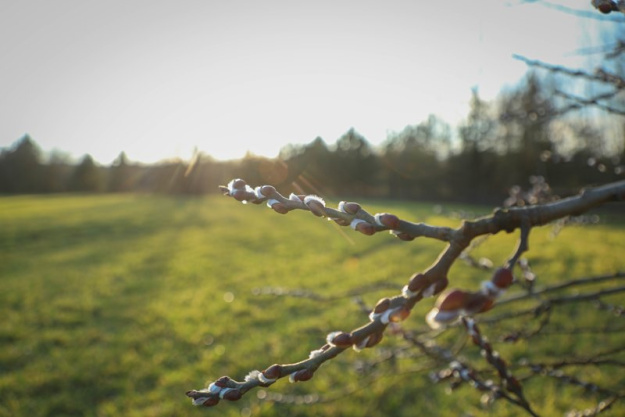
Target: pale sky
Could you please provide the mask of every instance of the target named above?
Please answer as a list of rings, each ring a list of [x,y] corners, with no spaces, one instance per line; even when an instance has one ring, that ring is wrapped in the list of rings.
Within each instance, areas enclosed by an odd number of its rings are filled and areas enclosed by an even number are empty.
[[[0,5],[0,147],[7,147],[28,132],[44,151],[65,150],[77,159],[88,153],[102,164],[110,164],[122,150],[131,160],[150,163],[173,157],[190,159],[195,148],[220,159],[241,158],[247,151],[274,158],[287,143],[308,143],[319,135],[330,145],[352,126],[375,146],[385,140],[388,133],[425,120],[431,112],[453,125],[467,116],[471,88],[478,87],[481,97],[493,99],[503,86],[515,84],[526,72],[526,65],[512,58],[512,53],[572,67],[582,65],[584,57],[573,52],[589,44],[601,26],[615,25],[568,15],[537,4],[500,0],[391,1],[289,0],[214,1],[210,0],[1,0]],[[560,1],[561,5],[593,12],[589,0]]]

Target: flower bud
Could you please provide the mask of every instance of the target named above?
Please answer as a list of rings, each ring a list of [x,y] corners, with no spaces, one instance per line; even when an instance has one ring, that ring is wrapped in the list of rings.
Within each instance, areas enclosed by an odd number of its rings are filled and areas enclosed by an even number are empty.
[[[348,347],[353,344],[352,339],[350,334],[340,331],[330,333],[325,340],[331,345],[339,347]]]
[[[290,382],[294,383],[295,382],[301,382],[309,380],[313,377],[314,373],[314,371],[310,369],[302,369],[291,374],[289,378]]]
[[[341,201],[338,206],[339,210],[345,213],[352,214],[356,214],[361,208],[361,207],[358,203]]]
[[[494,285],[501,289],[507,289],[512,283],[514,279],[512,272],[509,268],[498,268],[494,273],[491,279]]]
[[[373,235],[375,232],[375,227],[367,222],[361,219],[353,219],[350,225],[353,229],[362,233],[366,235]]]
[[[385,213],[379,213],[375,215],[376,223],[381,226],[385,227],[392,230],[399,228],[399,218],[393,214]]]
[[[319,197],[313,195],[309,195],[304,198],[304,203],[315,216],[320,217],[325,217],[325,212],[324,210],[325,206],[325,201]]]
[[[206,407],[210,407],[214,406],[218,404],[220,400],[219,397],[213,396],[215,397],[210,397],[205,400],[202,404],[202,406]]]
[[[220,392],[220,397],[227,400],[232,401],[236,401],[240,399],[241,399],[242,395],[241,391],[237,389],[227,389],[223,391],[223,396]]]
[[[275,196],[277,192],[275,188],[276,187],[274,187],[270,185],[263,185],[260,190],[263,195],[270,198]]]
[[[390,306],[391,302],[389,298],[383,298],[378,301],[373,310],[374,315],[375,314],[379,314],[387,310]]]
[[[238,201],[242,202],[246,201],[249,197],[247,192],[245,190],[239,189],[235,189],[232,193],[231,191],[231,196],[237,200]]]
[[[448,311],[464,309],[466,306],[467,301],[469,297],[469,293],[459,289],[455,289],[443,294],[437,299],[436,304],[437,308],[441,311]]]
[[[495,300],[491,297],[482,293],[467,293],[464,308],[467,314],[474,314],[484,312],[490,310],[493,306]]]
[[[370,335],[366,344],[365,347],[369,348],[374,346],[381,342],[383,338],[383,333],[381,332],[377,332],[379,333],[374,333]]]
[[[227,387],[228,382],[231,380],[228,376],[222,376],[214,382],[215,385],[219,387]]]
[[[408,289],[413,292],[418,292],[424,289],[429,283],[429,282],[422,273],[415,273],[410,279],[408,285]]]
[[[280,214],[287,214],[289,211],[285,205],[276,200],[269,200],[267,204],[275,211]]]
[[[237,178],[239,179],[234,179],[228,184],[228,188],[229,188],[232,190],[241,189],[245,189],[245,187],[247,184],[243,179]]]
[[[269,367],[261,373],[267,380],[275,380],[281,377],[282,369],[281,365],[275,364]]]

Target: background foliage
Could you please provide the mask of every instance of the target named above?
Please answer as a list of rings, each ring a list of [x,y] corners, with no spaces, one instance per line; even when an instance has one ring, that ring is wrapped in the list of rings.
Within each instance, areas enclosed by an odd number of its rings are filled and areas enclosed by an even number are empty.
[[[543,176],[558,194],[575,193],[580,187],[619,179],[625,177],[625,139],[621,114],[603,111],[599,114],[587,105],[584,111],[557,94],[566,83],[538,68],[515,88],[503,91],[495,102],[484,102],[475,90],[467,119],[455,129],[432,114],[427,120],[405,127],[401,132],[391,132],[382,146],[374,147],[352,127],[331,145],[319,137],[306,145],[286,145],[277,159],[248,155],[241,160],[219,161],[198,151],[191,162],[178,160],[149,165],[130,162],[124,152],[109,166],[100,166],[87,154],[79,163],[73,163],[59,151],[44,156],[33,139],[27,135],[0,153],[0,193],[104,192],[152,192],[199,195],[217,192],[217,186],[239,176],[254,184],[271,184],[283,190],[330,195],[499,204],[502,195],[514,184],[526,186],[531,176]],[[619,104],[620,94],[609,99]]]

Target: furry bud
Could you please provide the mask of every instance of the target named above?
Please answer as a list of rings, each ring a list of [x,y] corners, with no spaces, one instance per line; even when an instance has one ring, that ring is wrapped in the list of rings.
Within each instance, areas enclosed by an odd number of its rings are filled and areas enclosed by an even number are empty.
[[[374,314],[379,314],[387,310],[390,306],[390,299],[388,298],[383,298],[378,301],[378,302],[374,308],[373,311]]]
[[[352,339],[350,334],[339,331],[330,333],[325,340],[331,345],[339,347],[348,347],[353,344]]]
[[[313,376],[315,372],[310,369],[302,369],[291,374],[289,378],[290,382],[295,383],[293,382],[298,382],[310,380]]]
[[[418,292],[424,289],[429,283],[429,282],[422,273],[415,273],[410,279],[408,285],[408,289],[413,292]]]
[[[224,399],[231,401],[237,401],[241,399],[242,395],[241,391],[237,389],[230,389],[226,391],[225,391],[222,397]]]
[[[275,380],[281,377],[282,369],[281,365],[275,364],[273,365],[272,365],[262,372],[262,374],[266,379],[271,380]]]
[[[202,406],[206,407],[210,407],[214,406],[218,404],[220,400],[219,397],[210,397],[207,399],[202,404]]]
[[[352,214],[356,214],[361,208],[361,207],[358,203],[341,201],[338,206],[339,210],[345,213]]]
[[[389,229],[399,229],[399,218],[392,214],[384,213],[380,213],[375,215],[376,223],[380,226],[385,227]]]

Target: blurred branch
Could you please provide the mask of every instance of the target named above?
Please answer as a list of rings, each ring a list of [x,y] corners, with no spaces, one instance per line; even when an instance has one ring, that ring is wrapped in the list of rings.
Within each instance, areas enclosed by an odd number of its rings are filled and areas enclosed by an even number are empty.
[[[563,114],[569,111],[582,109],[586,106],[593,106],[610,113],[625,117],[625,110],[615,108],[599,102],[601,100],[608,100],[613,98],[620,92],[617,90],[600,94],[590,98],[586,98],[573,95],[559,90],[555,91],[555,95],[562,97],[573,102],[573,103],[563,108],[558,110],[558,114]]]
[[[556,73],[560,73],[572,77],[583,78],[589,81],[601,82],[602,83],[609,84],[620,90],[625,88],[625,79],[615,74],[610,73],[600,68],[597,69],[594,74],[592,74],[582,70],[575,70],[557,65],[548,64],[538,60],[533,60],[518,54],[514,54],[512,57],[523,62],[530,66],[547,70]]]
[[[583,18],[586,18],[604,21],[609,21],[619,23],[625,22],[625,18],[618,16],[610,16],[603,14],[599,14],[595,12],[591,11],[575,9],[564,5],[542,0],[526,0],[525,3],[536,3],[548,8],[552,9],[568,14]]]

